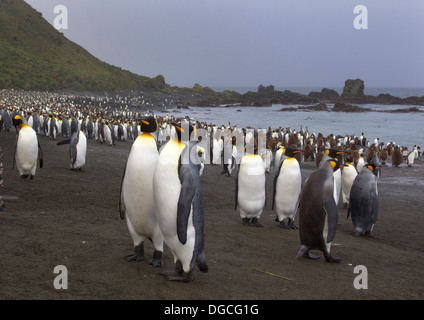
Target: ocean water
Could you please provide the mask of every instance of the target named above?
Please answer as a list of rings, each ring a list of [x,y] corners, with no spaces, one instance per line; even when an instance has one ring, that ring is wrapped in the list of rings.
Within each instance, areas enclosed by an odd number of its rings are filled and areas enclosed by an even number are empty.
[[[312,133],[321,133],[325,136],[330,134],[341,135],[354,135],[359,136],[363,133],[371,143],[378,137],[380,142],[394,142],[401,146],[406,146],[409,150],[415,145],[424,146],[424,113],[399,113],[377,112],[383,110],[393,110],[403,108],[416,107],[424,112],[424,106],[374,105],[359,105],[374,110],[369,112],[353,113],[322,111],[278,111],[283,108],[296,107],[299,105],[274,105],[270,107],[243,107],[239,106],[231,107],[192,107],[188,109],[168,110],[169,113],[158,113],[158,115],[172,114],[176,117],[183,117],[188,116],[194,119],[219,126],[231,124],[240,127],[247,127],[267,129],[268,127],[272,129],[281,127],[285,128],[289,127],[298,131],[302,127]]]

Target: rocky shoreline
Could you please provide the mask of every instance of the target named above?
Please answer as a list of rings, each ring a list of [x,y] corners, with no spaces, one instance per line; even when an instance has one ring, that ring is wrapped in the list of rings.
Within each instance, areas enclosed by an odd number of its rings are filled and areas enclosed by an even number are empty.
[[[151,101],[151,105],[161,108],[169,108],[171,107],[179,109],[190,107],[214,107],[218,106],[237,107],[251,106],[258,107],[264,107],[271,106],[275,104],[288,105],[300,105],[299,109],[321,110],[326,111],[326,104],[334,104],[336,108],[332,111],[361,112],[370,110],[355,105],[360,104],[402,105],[413,106],[424,106],[424,96],[412,96],[404,98],[393,96],[389,94],[379,94],[378,96],[364,95],[364,86],[363,82],[360,78],[355,80],[347,79],[341,96],[336,90],[324,88],[319,92],[311,92],[307,95],[287,90],[282,91],[276,90],[273,85],[259,85],[257,91],[249,91],[243,94],[232,90],[226,90],[222,92],[215,91],[208,87],[203,87],[196,83],[192,88],[167,87],[161,90],[143,90],[143,94]],[[399,109],[399,112],[419,112],[419,108],[409,108],[407,109]],[[138,94],[134,90],[126,93],[131,95]],[[123,95],[127,92],[121,92]]]
[[[346,112],[365,112],[371,110],[366,108],[358,106],[358,104],[403,105],[408,107],[383,112],[423,112],[417,106],[424,106],[424,97],[413,96],[405,98],[396,97],[389,94],[381,94],[377,96],[363,95],[363,80],[358,80],[347,80],[341,96],[335,90],[324,88],[319,92],[311,92],[307,95],[287,90],[281,91],[276,90],[271,84],[266,87],[260,84],[256,92],[250,91],[243,93],[227,90],[220,92],[215,91],[208,87],[203,87],[197,84],[190,88],[184,88],[167,86],[162,88],[140,88],[140,90],[121,90],[117,92],[104,92],[78,91],[67,89],[50,92],[7,89],[0,90],[0,99],[7,104],[12,102],[15,97],[26,96],[30,97],[39,96],[53,103],[60,101],[66,101],[85,106],[106,107],[113,109],[127,109],[139,111],[149,111],[153,110],[164,112],[179,109],[186,109],[190,107],[268,107],[276,104],[292,106],[287,108],[282,108],[281,111],[293,111],[300,110]],[[353,87],[348,85],[352,81],[359,84]],[[292,105],[300,105],[296,108]],[[331,108],[327,105],[335,105]]]

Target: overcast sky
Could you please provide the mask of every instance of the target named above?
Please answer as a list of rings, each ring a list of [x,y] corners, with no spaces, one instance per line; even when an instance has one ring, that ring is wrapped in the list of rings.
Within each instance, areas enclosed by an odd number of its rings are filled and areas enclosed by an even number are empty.
[[[160,74],[164,75],[166,82],[171,85],[192,87],[196,83],[209,87],[226,86],[255,86],[272,84],[277,87],[342,87],[347,78],[363,78],[366,87],[424,87],[424,0],[192,0],[25,0],[53,25],[55,17],[54,8],[58,5],[65,5],[68,11],[68,29],[60,31],[69,39],[82,46],[99,59],[135,73],[151,77]],[[353,11],[357,5],[365,5],[368,12],[368,29],[354,29],[354,19],[360,14]]]

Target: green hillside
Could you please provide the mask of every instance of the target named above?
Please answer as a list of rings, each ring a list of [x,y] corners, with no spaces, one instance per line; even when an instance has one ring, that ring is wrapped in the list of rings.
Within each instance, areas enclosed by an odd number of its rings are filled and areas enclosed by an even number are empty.
[[[42,15],[22,0],[0,0],[0,88],[18,88],[28,90],[52,90],[69,88],[80,91],[84,90],[101,91],[99,90],[113,91],[124,89],[137,89],[143,86],[159,88],[165,86],[164,78],[160,75],[155,78],[141,76],[103,62],[96,58],[83,48],[68,39],[45,20]]]

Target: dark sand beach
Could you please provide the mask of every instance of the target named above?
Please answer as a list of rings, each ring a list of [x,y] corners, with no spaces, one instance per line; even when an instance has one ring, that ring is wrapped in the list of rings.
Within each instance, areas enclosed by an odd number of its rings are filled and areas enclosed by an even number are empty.
[[[299,231],[281,229],[275,221],[275,214],[271,209],[273,172],[267,175],[267,203],[260,220],[264,228],[245,226],[234,210],[234,177],[220,175],[222,167],[207,165],[202,178],[205,215],[205,250],[209,271],[206,275],[195,269],[191,283],[170,282],[158,274],[160,270],[151,267],[147,262],[154,250],[150,242],[145,244],[146,262],[127,262],[124,256],[133,251],[132,241],[125,221],[120,219],[118,207],[120,184],[131,142],[117,142],[115,146],[105,145],[92,140],[88,141],[87,161],[82,171],[69,170],[68,146],[56,146],[60,138],[54,141],[44,136],[38,136],[44,155],[44,168],[37,170],[35,181],[21,180],[17,170],[11,170],[15,141],[15,131],[1,131],[0,144],[3,150],[4,186],[0,191],[7,207],[0,214],[0,299],[60,299],[221,300],[313,300],[317,299],[354,300],[386,300],[393,299],[408,300],[424,298],[424,235],[423,231],[424,221],[424,166],[419,162],[409,169],[404,162],[400,168],[383,167],[378,186],[380,204],[379,217],[371,237],[354,237],[352,221],[346,219],[347,210],[339,206],[339,224],[331,251],[334,256],[344,259],[338,264],[326,263],[322,254],[320,260],[296,259],[300,244]],[[65,265],[68,271],[68,289],[57,290],[53,285],[56,275],[53,268],[58,265]],[[354,268],[359,265],[366,266],[368,273],[368,289],[354,289],[355,276]],[[316,168],[314,162],[303,162],[301,166],[303,181]],[[165,244],[164,253],[164,269],[174,269],[172,256]]]

